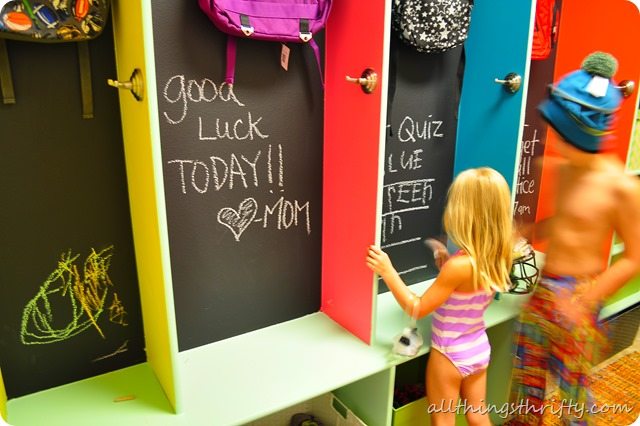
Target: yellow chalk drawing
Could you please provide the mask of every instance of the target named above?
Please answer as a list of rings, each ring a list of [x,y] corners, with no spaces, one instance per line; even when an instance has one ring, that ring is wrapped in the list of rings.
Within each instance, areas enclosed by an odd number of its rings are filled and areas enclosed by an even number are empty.
[[[111,357],[118,355],[118,354],[126,352],[128,349],[128,340],[126,340],[120,347],[113,352],[109,354],[96,358],[91,362],[95,362],[110,358]]]
[[[101,336],[105,337],[97,322],[103,311],[109,287],[113,286],[108,274],[112,253],[113,245],[97,252],[93,248],[84,263],[81,277],[76,262],[80,254],[73,255],[71,250],[62,254],[56,268],[42,285],[35,297],[28,302],[23,311],[21,330],[21,340],[23,344],[46,344],[66,340],[93,326]],[[67,303],[61,303],[53,298],[64,299]],[[61,308],[64,304],[68,309]]]
[[[117,293],[114,292],[112,302],[109,308],[109,320],[114,323],[124,326],[128,325],[125,318],[127,314],[122,303],[119,299]]]

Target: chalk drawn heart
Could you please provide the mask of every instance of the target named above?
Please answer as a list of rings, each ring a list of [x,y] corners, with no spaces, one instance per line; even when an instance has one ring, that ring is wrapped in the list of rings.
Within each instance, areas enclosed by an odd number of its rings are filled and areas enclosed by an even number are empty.
[[[222,208],[218,213],[217,218],[218,222],[227,227],[233,232],[236,241],[239,241],[242,234],[248,227],[251,224],[257,213],[258,206],[256,200],[252,198],[247,198],[240,203],[238,211],[235,210],[229,207]]]

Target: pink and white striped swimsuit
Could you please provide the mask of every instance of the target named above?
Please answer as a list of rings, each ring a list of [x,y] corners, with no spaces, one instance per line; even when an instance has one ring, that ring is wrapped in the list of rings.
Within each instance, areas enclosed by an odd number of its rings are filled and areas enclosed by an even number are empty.
[[[463,378],[487,368],[489,362],[491,350],[487,336],[483,315],[492,300],[494,293],[483,290],[471,292],[462,292],[454,291],[446,301],[434,311],[432,321],[432,334],[431,347],[437,350],[449,359],[463,376]]]

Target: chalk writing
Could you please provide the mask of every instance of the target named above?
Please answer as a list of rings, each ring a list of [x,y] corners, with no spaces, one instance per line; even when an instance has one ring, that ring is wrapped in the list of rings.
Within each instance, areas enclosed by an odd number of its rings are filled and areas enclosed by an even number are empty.
[[[409,269],[400,271],[399,274],[400,275],[408,274],[409,273],[424,269],[428,269],[428,265],[421,265]]]
[[[424,141],[436,138],[444,138],[444,134],[440,131],[443,122],[439,120],[431,120],[432,115],[429,114],[426,120],[417,120],[409,116],[404,117],[398,129],[398,140],[401,142],[416,142],[420,140]]]
[[[428,202],[432,199],[433,193],[432,183],[436,180],[432,178],[420,179],[408,181],[404,181],[396,182],[384,185],[384,192],[386,196],[386,208],[387,214],[400,210],[407,211],[407,209],[428,207]]]
[[[265,205],[263,213],[260,217],[256,218],[259,208],[257,201],[252,198],[248,198],[242,201],[237,210],[230,207],[225,207],[219,210],[217,216],[218,222],[228,228],[232,233],[236,241],[240,241],[240,237],[251,224],[262,222],[262,227],[266,228],[272,224],[279,230],[288,229],[292,227],[297,227],[303,224],[306,230],[307,234],[311,234],[310,202],[301,203],[297,200],[290,201],[281,196],[273,205]]]
[[[407,181],[396,182],[384,185],[385,203],[385,207],[382,216],[382,242],[386,243],[388,238],[396,232],[402,230],[402,214],[405,213],[429,209],[429,203],[433,196],[433,191],[432,184],[436,180],[432,178]],[[400,244],[416,241],[417,237],[404,241]]]
[[[397,138],[392,140],[387,146],[385,168],[385,184],[383,188],[383,211],[381,219],[382,229],[382,248],[389,248],[417,242],[423,237],[415,235],[398,241],[394,235],[403,230],[403,219],[405,215],[420,211],[428,210],[433,196],[433,190],[434,178],[424,178],[425,151],[423,147],[414,145],[442,139],[446,137],[443,131],[443,121],[435,118],[433,114],[426,114],[420,118],[406,116],[401,120],[396,132]],[[411,143],[412,148],[407,148],[406,143]],[[406,236],[404,231],[401,235]]]
[[[399,164],[394,164],[394,157],[393,153],[389,153],[387,160],[387,172],[391,173],[395,173],[399,170],[416,170],[422,168],[422,157],[423,149],[417,149],[410,152],[403,150],[399,157]]]
[[[525,123],[524,128],[523,139],[521,146],[520,161],[518,171],[516,189],[516,200],[514,204],[514,215],[517,217],[531,216],[534,212],[535,204],[535,195],[538,192],[536,176],[537,170],[531,166],[533,160],[538,154],[536,147],[541,145],[541,141],[538,135],[538,129]]]
[[[122,353],[126,352],[128,349],[128,341],[127,339],[124,343],[113,352],[109,354],[93,359],[92,362],[95,362],[110,358]]]
[[[273,146],[269,144],[267,148],[267,156],[262,156],[262,150],[258,150],[253,156],[248,158],[242,154],[237,155],[233,153],[229,154],[228,159],[213,155],[207,161],[186,159],[174,159],[166,162],[177,165],[177,169],[181,192],[186,195],[191,189],[203,195],[211,190],[218,191],[224,188],[231,190],[239,186],[245,189],[251,187],[256,188],[260,186],[260,182],[266,181],[270,184],[274,184],[273,173]],[[284,186],[284,161],[282,145],[278,144],[277,149],[278,153],[276,161],[278,184],[279,188]]]
[[[264,211],[263,222],[263,227],[267,228],[270,219],[272,215],[275,215],[277,229],[290,229],[292,226],[297,227],[300,223],[304,223],[307,234],[311,234],[310,207],[310,203],[308,202],[301,204],[296,199],[292,202],[281,197],[272,207],[266,206]],[[300,220],[300,215],[302,214],[304,220]]]
[[[109,288],[113,286],[108,274],[112,253],[113,245],[98,252],[92,249],[84,263],[81,275],[76,264],[79,254],[73,255],[71,251],[62,254],[57,266],[40,288],[36,296],[28,302],[23,311],[20,336],[23,344],[44,344],[62,341],[74,336],[93,326],[104,339],[105,335],[98,324],[98,320],[103,311]],[[63,304],[51,302],[54,297],[61,298]]]
[[[429,265],[420,265],[409,269],[398,271],[398,275],[402,276],[403,275],[409,274],[414,272],[422,270],[429,269]],[[380,282],[384,282],[383,278],[382,277],[378,277],[378,281]]]
[[[418,241],[420,241],[423,239],[420,237],[415,237],[417,238],[413,238],[382,245],[381,248],[384,249],[396,246],[398,246]]]
[[[209,79],[188,79],[179,73],[169,78],[164,85],[162,98],[167,104],[163,113],[166,123],[172,126],[183,126],[192,104],[217,102],[224,103],[241,112],[241,116],[230,119],[203,114],[200,107],[197,119],[198,125],[196,142],[217,142],[206,145],[214,149],[208,157],[195,158],[186,156],[167,160],[166,178],[175,177],[174,186],[183,195],[197,194],[204,195],[221,191],[254,190],[256,194],[244,198],[238,206],[226,206],[216,209],[215,218],[218,224],[230,231],[235,241],[239,242],[252,223],[261,221],[262,227],[283,230],[300,227],[311,233],[311,206],[309,201],[289,200],[283,196],[266,202],[258,202],[260,190],[265,189],[271,194],[285,192],[285,151],[282,143],[266,143],[271,136],[262,117],[249,111],[247,104],[240,100],[233,87],[223,83],[217,84]],[[420,150],[416,150],[401,162],[410,163],[408,167],[419,167]],[[399,198],[406,197],[405,189],[401,188]]]
[[[231,140],[254,140],[254,135],[261,139],[265,139],[269,137],[269,135],[264,133],[257,127],[262,118],[260,117],[254,121],[251,112],[247,112],[247,118],[246,123],[241,119],[236,119],[231,127],[229,122],[221,120],[218,118],[215,119],[215,133],[212,128],[206,136],[203,132],[203,122],[202,117],[198,117],[199,129],[198,135],[200,141],[211,140],[220,140],[224,139]],[[221,131],[221,126],[224,129]]]
[[[179,112],[177,118],[172,118],[167,111],[162,111],[167,122],[174,125],[182,122],[188,114],[189,102],[197,103],[202,102],[210,103],[218,100],[222,102],[231,102],[241,107],[246,106],[236,96],[232,86],[223,82],[217,85],[208,78],[201,79],[199,82],[195,80],[186,80],[185,75],[175,75],[168,79],[164,86],[163,93],[164,100],[171,104],[177,104]]]
[[[117,293],[114,292],[112,302],[109,308],[109,320],[113,323],[123,326],[127,326],[128,324],[126,318],[127,313],[122,303],[118,297]]]

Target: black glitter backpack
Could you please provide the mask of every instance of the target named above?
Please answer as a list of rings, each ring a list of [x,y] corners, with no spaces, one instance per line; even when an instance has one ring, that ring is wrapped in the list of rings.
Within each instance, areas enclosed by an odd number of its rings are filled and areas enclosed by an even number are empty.
[[[420,52],[431,53],[443,52],[461,45],[467,39],[473,5],[473,0],[393,0],[392,7],[392,27],[400,39]]]

